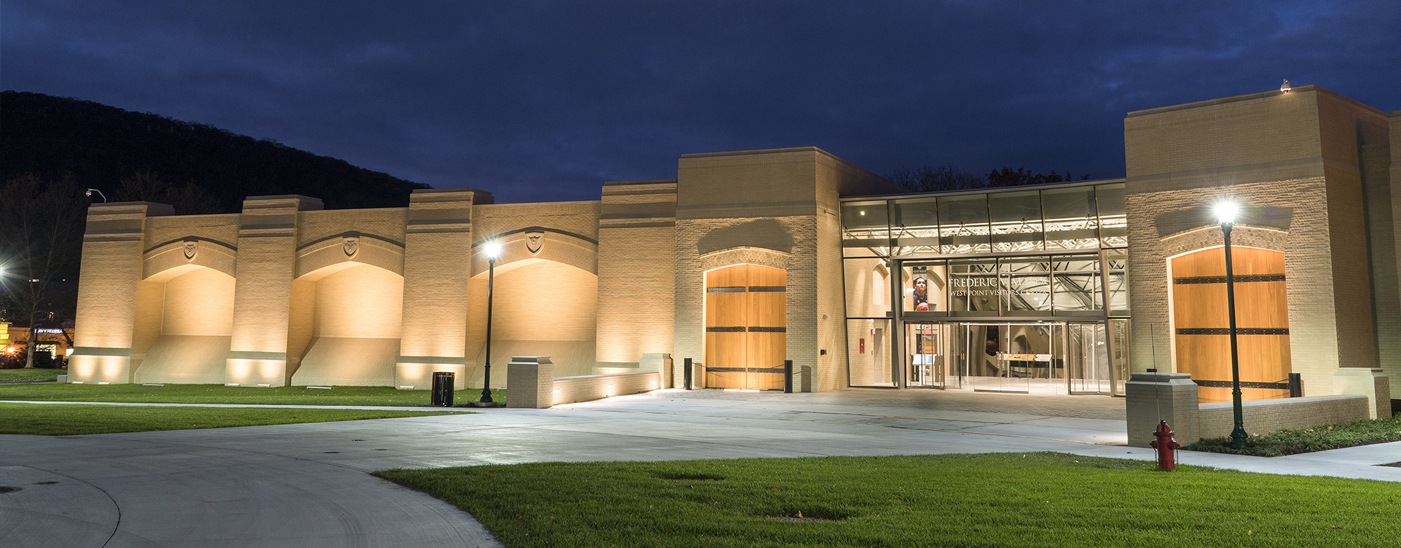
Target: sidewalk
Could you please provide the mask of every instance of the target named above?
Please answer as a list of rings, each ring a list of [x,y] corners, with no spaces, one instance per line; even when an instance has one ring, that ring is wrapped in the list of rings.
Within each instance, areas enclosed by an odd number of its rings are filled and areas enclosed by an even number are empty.
[[[0,546],[127,546],[498,546],[488,533],[468,515],[440,501],[367,475],[373,470],[550,461],[642,460],[1049,451],[1095,456],[1152,460],[1152,450],[1125,447],[1122,399],[1090,396],[1073,397],[857,389],[817,394],[797,394],[671,390],[543,409],[480,409],[480,413],[379,420],[61,437],[0,436],[0,485],[22,488],[0,496]],[[1401,442],[1272,459],[1183,452],[1182,463],[1248,471],[1401,481],[1401,469],[1375,465],[1401,461]]]

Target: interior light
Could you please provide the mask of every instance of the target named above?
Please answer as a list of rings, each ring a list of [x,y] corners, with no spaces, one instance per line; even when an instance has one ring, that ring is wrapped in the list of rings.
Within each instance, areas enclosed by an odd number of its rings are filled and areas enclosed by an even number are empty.
[[[862,210],[858,213],[862,216],[864,216],[866,211]]]

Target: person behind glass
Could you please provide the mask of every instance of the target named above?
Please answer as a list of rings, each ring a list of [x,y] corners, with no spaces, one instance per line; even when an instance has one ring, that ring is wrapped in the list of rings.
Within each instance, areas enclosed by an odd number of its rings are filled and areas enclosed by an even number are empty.
[[[926,276],[917,276],[913,279],[914,289],[914,310],[921,312],[929,311],[928,296],[928,282]]]

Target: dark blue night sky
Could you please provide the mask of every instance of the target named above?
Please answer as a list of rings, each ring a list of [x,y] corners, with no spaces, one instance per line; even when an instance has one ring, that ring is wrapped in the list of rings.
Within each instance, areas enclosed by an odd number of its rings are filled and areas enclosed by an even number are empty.
[[[860,2],[678,1],[364,2],[297,0],[217,2],[12,0],[0,4],[0,88],[83,99],[210,125],[284,144],[436,187],[472,186],[490,190],[503,202],[597,199],[603,181],[674,177],[682,153],[815,145],[882,175],[901,168],[951,164],[979,174],[1003,165],[1108,178],[1123,176],[1122,119],[1128,111],[1276,89],[1282,80],[1322,86],[1383,110],[1401,109],[1401,1],[1145,2]]]

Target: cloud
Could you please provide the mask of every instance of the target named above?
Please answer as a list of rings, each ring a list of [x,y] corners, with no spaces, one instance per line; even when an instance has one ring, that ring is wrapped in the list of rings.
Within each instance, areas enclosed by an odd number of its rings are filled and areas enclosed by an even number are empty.
[[[1319,84],[1383,109],[1394,109],[1394,68],[1401,65],[1397,33],[1380,22],[1401,20],[1401,6],[1391,2],[1273,2],[1268,4],[1085,2],[1033,4],[1006,2],[660,2],[362,3],[306,2],[56,2],[3,6],[0,28],[5,88],[71,96],[223,127],[437,186],[472,186],[492,190],[501,201],[597,199],[602,181],[672,177],[682,153],[815,145],[877,172],[947,162],[978,172],[1005,165],[1115,177],[1123,174],[1122,117],[1128,111],[1272,89],[1285,77],[1297,84]]]

